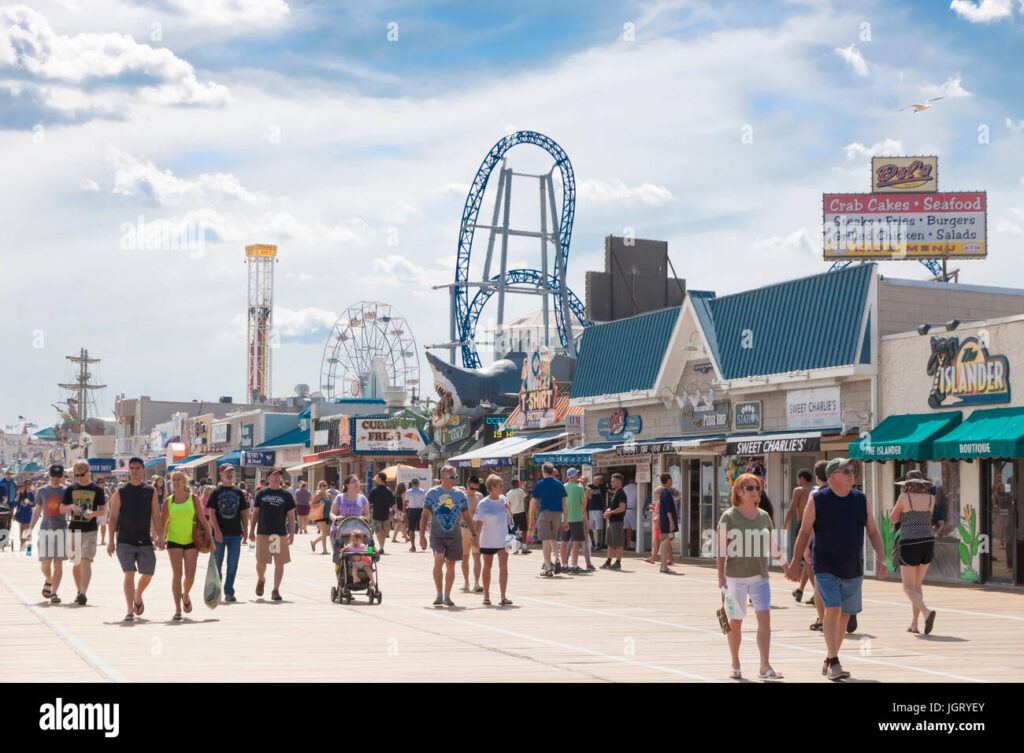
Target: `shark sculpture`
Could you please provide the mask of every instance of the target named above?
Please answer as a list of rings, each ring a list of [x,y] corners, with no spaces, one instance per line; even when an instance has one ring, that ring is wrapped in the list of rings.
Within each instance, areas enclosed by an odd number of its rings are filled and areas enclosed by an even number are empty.
[[[432,423],[436,428],[445,425],[452,416],[468,416],[474,421],[500,407],[510,407],[518,404],[518,395],[522,379],[522,369],[525,358],[524,353],[510,353],[506,358],[497,360],[490,365],[480,369],[465,369],[450,364],[427,352],[427,359],[433,374],[434,385],[439,401],[432,414]]]

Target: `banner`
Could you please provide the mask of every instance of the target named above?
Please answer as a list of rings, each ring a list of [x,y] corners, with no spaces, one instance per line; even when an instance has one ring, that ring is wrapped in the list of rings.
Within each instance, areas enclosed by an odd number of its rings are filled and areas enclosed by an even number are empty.
[[[444,446],[456,443],[469,437],[471,428],[471,419],[468,417],[458,417],[452,416],[447,425],[441,428],[439,434],[440,444]]]
[[[414,455],[426,447],[426,439],[421,430],[422,420],[404,416],[375,416],[351,418],[354,431],[353,452],[357,454],[389,454]]]
[[[798,437],[796,438],[781,438],[763,439],[751,438],[750,440],[732,441],[726,443],[726,455],[758,456],[770,453],[788,453],[818,452],[820,448],[820,437]]]
[[[226,423],[213,425],[211,432],[211,442],[214,444],[220,444],[228,442],[230,437],[230,424]]]
[[[240,448],[251,448],[253,445],[253,425],[251,424],[241,425],[240,432],[240,442],[239,444]]]
[[[551,372],[552,353],[545,346],[537,346],[524,361],[522,372],[522,380],[519,395],[519,409],[518,420],[515,428],[541,428],[555,423],[558,388]]]
[[[273,467],[275,464],[275,451],[242,451],[240,454],[240,465],[244,467]]]

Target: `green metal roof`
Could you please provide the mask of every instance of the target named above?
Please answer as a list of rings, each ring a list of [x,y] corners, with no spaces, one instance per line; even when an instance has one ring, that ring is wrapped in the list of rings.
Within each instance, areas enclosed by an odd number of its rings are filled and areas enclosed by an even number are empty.
[[[653,388],[680,311],[679,306],[585,328],[583,333],[579,355],[570,393],[570,398],[578,398],[625,393]]]
[[[309,432],[297,427],[279,436],[257,445],[257,449],[290,446],[302,444],[308,446],[309,438]]]
[[[1024,458],[1024,408],[1015,407],[976,410],[962,423],[934,443],[934,459],[958,459],[994,457],[999,458]]]
[[[710,346],[725,379],[732,379],[854,364],[863,353],[859,349],[861,327],[875,264],[862,264],[841,271],[825,273],[726,296],[712,297],[691,294],[691,299]]]
[[[902,414],[889,416],[863,438],[849,444],[850,457],[865,460],[927,460],[936,458],[934,445],[936,439],[961,423],[962,415],[960,411],[929,414]]]

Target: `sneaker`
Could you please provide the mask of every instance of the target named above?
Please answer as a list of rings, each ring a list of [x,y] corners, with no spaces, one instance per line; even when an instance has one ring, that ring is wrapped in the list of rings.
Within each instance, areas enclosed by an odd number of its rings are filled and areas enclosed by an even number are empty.
[[[271,597],[272,601],[282,601],[282,598],[280,594],[277,590],[274,590]]]
[[[544,577],[553,577],[553,571],[550,569],[546,567],[542,567],[541,571],[541,575]]]
[[[442,596],[437,596],[433,602],[433,605],[436,606],[443,605],[444,600]]]
[[[830,668],[830,664],[827,658],[823,663],[822,672],[822,676],[827,676]]]
[[[846,630],[847,633],[854,633],[857,628],[857,614],[852,614],[849,618],[848,624]]]
[[[602,569],[609,569],[613,566],[610,560],[606,560],[600,567]]]
[[[828,679],[835,681],[845,679],[850,677],[850,673],[842,668],[841,664],[837,661],[831,665],[828,671]]]
[[[80,605],[86,605],[87,601],[86,593],[79,593],[76,598],[76,602]]]
[[[803,591],[799,589],[795,589],[792,594],[796,602],[801,602],[803,594]]]
[[[450,607],[454,607],[455,605],[453,601],[452,601],[450,597],[445,597],[443,602],[444,606]]]
[[[622,562],[618,561],[611,565],[609,569],[616,570],[621,570],[621,563]]]
[[[588,565],[587,565],[585,572],[592,572],[596,571],[597,567],[596,569],[592,564]]]
[[[237,598],[232,594],[226,594],[225,596],[225,600],[226,602],[230,602],[232,603],[237,602]]]
[[[562,569],[561,565],[557,560],[554,564],[554,573],[559,575],[562,571]]]

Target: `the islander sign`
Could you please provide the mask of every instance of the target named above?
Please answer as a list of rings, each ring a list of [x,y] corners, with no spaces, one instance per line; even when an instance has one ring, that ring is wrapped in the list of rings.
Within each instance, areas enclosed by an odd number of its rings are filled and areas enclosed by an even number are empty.
[[[353,435],[353,452],[357,454],[385,454],[414,455],[426,447],[426,439],[421,430],[424,421],[409,415],[400,414],[393,416],[352,417]]]
[[[961,340],[956,337],[933,337],[931,339],[931,355],[927,364],[927,373],[932,379],[932,389],[928,399],[929,406],[935,408],[957,405],[972,405],[1010,402],[1009,371],[1008,361],[1005,355],[990,355],[986,347],[975,337],[968,337]]]
[[[539,346],[525,359],[522,371],[522,380],[519,396],[519,414],[515,428],[539,428],[551,425],[556,421],[556,404],[558,396],[558,388],[551,371],[552,354],[545,346]]]

